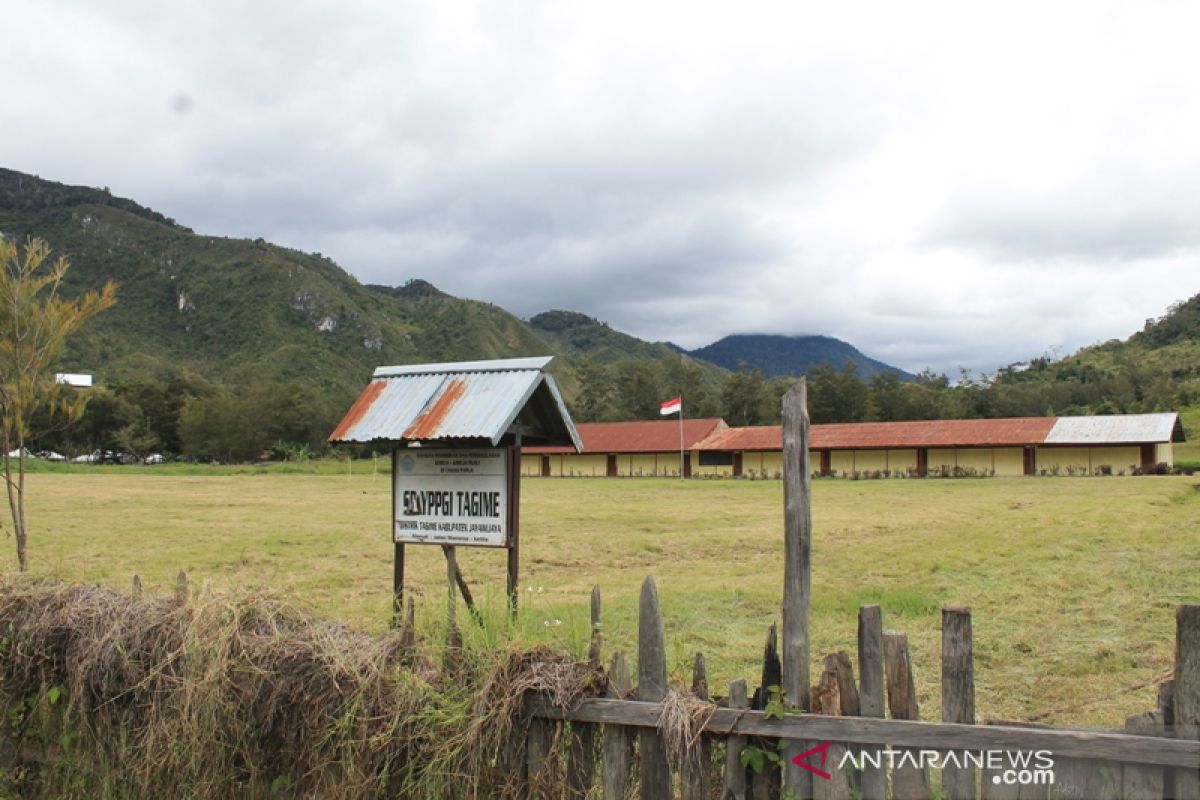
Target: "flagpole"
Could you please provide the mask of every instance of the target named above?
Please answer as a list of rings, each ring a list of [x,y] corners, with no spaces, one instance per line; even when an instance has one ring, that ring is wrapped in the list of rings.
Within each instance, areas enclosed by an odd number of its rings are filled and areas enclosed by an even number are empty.
[[[680,437],[680,476],[682,481],[685,477],[684,470],[684,434],[683,421],[682,400],[682,396],[680,393],[679,423]]]

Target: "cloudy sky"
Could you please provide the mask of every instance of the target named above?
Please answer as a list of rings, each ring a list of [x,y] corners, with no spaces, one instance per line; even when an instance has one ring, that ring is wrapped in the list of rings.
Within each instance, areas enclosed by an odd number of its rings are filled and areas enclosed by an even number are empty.
[[[552,307],[580,310],[640,336],[697,347],[733,332],[824,333],[847,339],[870,355],[908,369],[981,370],[1128,334],[1200,288],[1200,5],[1190,2],[817,3],[577,2],[566,0],[291,3],[16,0],[5,4],[5,46],[0,52],[0,164],[67,183],[107,186],[205,233],[253,237],[328,255],[365,282],[397,284],[419,276],[454,294],[488,300],[525,317]]]

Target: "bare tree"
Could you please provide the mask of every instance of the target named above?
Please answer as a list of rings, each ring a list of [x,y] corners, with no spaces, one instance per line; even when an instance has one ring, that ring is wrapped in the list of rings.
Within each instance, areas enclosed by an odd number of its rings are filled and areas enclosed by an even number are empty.
[[[54,369],[69,336],[94,315],[115,304],[116,286],[110,281],[99,291],[91,291],[71,300],[61,297],[59,292],[70,263],[63,255],[49,263],[50,247],[41,239],[30,239],[23,248],[0,236],[0,409],[4,413],[0,432],[3,448],[3,473],[15,533],[19,570],[28,570],[25,507],[26,443],[38,433],[33,427],[36,416],[73,420],[81,415],[86,399],[58,383]]]

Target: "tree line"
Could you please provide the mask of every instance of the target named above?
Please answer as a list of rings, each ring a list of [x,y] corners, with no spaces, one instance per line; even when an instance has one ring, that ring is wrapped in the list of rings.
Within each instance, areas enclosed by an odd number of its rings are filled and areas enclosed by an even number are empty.
[[[199,461],[244,462],[266,457],[285,458],[329,453],[326,438],[348,406],[350,398],[330,397],[311,385],[295,382],[222,386],[190,372],[180,371],[164,376],[131,380],[86,389],[88,402],[81,416],[68,425],[35,424],[41,435],[29,446],[74,457],[83,454],[125,454],[139,460],[154,454]],[[1037,359],[1028,366],[1003,368],[993,375],[975,378],[961,373],[957,380],[926,370],[910,381],[887,372],[864,379],[848,361],[841,369],[819,364],[807,372],[810,418],[817,423],[1129,413],[1175,410],[1200,401],[1194,385],[1132,360],[1117,370],[1103,372],[1094,366]],[[567,406],[576,422],[658,419],[660,403],[681,394],[686,418],[722,417],[731,427],[780,424],[780,400],[795,378],[766,378],[756,369],[743,369],[719,378],[685,355],[656,360],[628,359],[607,364],[585,361],[576,368],[577,385]]]
[[[1195,381],[1146,363],[1134,353],[1126,353],[1110,370],[1074,360],[1056,362],[1043,357],[1026,364],[1005,366],[992,375],[974,376],[962,371],[956,380],[926,369],[910,381],[884,371],[864,379],[849,361],[840,368],[825,364],[812,367],[807,374],[810,419],[815,423],[874,422],[938,419],[1141,413],[1176,410],[1200,402],[1200,392]],[[574,418],[583,422],[657,418],[660,402],[681,393],[687,418],[722,417],[731,427],[780,424],[780,399],[796,379],[787,377],[765,378],[758,369],[742,369],[730,374],[718,385],[705,381],[702,368],[682,356],[654,362],[628,360],[608,364],[586,364],[579,370],[580,388],[571,410]]]
[[[79,419],[68,425],[43,425],[35,447],[73,457],[95,453],[102,459],[126,456],[139,461],[155,454],[198,461],[243,462],[256,460],[268,454],[279,457],[318,455],[327,449],[325,440],[345,409],[343,403],[330,399],[314,387],[297,382],[252,384],[235,387],[220,386],[192,373],[180,372],[158,379],[148,378],[118,382],[79,391],[87,394],[87,405]]]

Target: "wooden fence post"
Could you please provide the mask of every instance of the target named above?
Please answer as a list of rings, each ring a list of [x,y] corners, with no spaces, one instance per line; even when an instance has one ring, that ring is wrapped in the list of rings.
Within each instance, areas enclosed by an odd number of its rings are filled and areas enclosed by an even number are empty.
[[[726,759],[721,800],[746,800],[746,769],[741,762],[741,754],[747,743],[747,737],[740,735],[729,735],[726,740]],[[745,681],[739,678],[730,684],[728,703],[731,709],[745,709],[749,706]]]
[[[1176,739],[1200,740],[1200,605],[1181,605],[1177,607],[1176,620],[1177,624],[1173,695],[1173,713]],[[1176,770],[1174,786],[1176,796],[1182,800],[1200,800],[1200,765],[1196,768]]]
[[[589,662],[596,666],[600,665],[600,654],[602,637],[601,624],[601,594],[599,585],[594,585],[591,595],[590,604],[590,641],[588,653]]]
[[[778,651],[778,636],[776,624],[772,623],[769,627],[764,650],[760,685],[753,699],[752,706],[755,710],[764,710],[770,699],[770,687],[781,686],[782,676],[782,666]],[[780,797],[780,787],[781,769],[775,764],[767,761],[760,772],[753,773],[751,777],[751,796],[756,800],[774,800]],[[756,739],[751,746],[765,747],[772,746],[768,740]]]
[[[822,675],[812,694],[812,713],[835,716],[843,716],[849,707],[857,711],[859,703],[857,690],[854,684],[848,656],[844,652],[826,656]],[[849,800],[852,796],[850,776],[838,767],[845,752],[845,746],[832,741],[825,751],[825,763],[821,765],[814,764],[830,775],[829,779],[814,777],[812,781],[812,795],[815,800]],[[845,678],[849,678],[848,686]]]
[[[681,766],[681,797],[685,800],[708,800],[711,793],[711,745],[708,735],[700,733],[694,748],[683,754],[683,762]],[[692,694],[697,698],[708,702],[709,696],[705,661],[702,653],[697,652],[694,659],[693,670]]]
[[[649,575],[642,586],[639,608],[638,700],[659,703],[665,698],[668,688],[667,683],[664,628],[655,582]],[[671,796],[671,772],[664,741],[655,729],[643,729],[639,735],[641,800],[662,800]]]
[[[859,608],[858,623],[859,692],[860,714],[864,717],[885,718],[883,634],[881,608],[877,605],[864,605]],[[885,767],[876,768],[872,765],[864,765],[860,778],[860,790],[864,800],[887,800],[887,773]]]
[[[526,752],[527,796],[533,798],[551,798],[554,753],[552,754],[554,723],[534,717],[530,719],[526,735]]]
[[[1161,800],[1164,796],[1163,767],[1127,764],[1123,770],[1120,796],[1125,800]],[[1162,711],[1155,710],[1127,717],[1125,731],[1131,734],[1154,736],[1163,736],[1164,728]]]
[[[593,781],[595,769],[595,751],[596,726],[591,723],[576,722],[571,724],[571,737],[569,745],[567,776],[567,798],[583,798],[587,796]],[[590,604],[590,621],[591,631],[588,655],[589,663],[596,667],[600,665],[600,646],[601,602],[600,587],[596,584],[592,590]]]
[[[887,630],[884,634],[884,647],[888,705],[893,719],[919,720],[919,709],[912,670],[910,651],[906,634]],[[893,800],[927,800],[931,794],[928,773],[923,767],[897,766],[892,769]]]
[[[405,618],[401,631],[401,643],[406,648],[414,648],[416,643],[415,618],[415,603],[414,598],[410,595],[406,603]]]
[[[942,722],[975,724],[975,692],[973,668],[973,649],[971,616],[969,608],[947,606],[942,609],[942,643],[941,676]],[[947,800],[973,800],[976,796],[976,768],[970,765],[959,767],[950,764],[942,769],[943,790]]]
[[[603,730],[603,776],[605,800],[625,800],[632,771],[634,752],[634,737],[630,729],[618,724],[606,724]],[[615,699],[625,699],[631,691],[631,680],[624,653],[619,651],[613,655],[608,674],[607,697]]]
[[[810,422],[808,413],[806,380],[802,377],[782,398],[783,473],[785,512],[785,548],[783,614],[783,688],[787,705],[810,711],[810,649],[811,551],[812,538],[809,439]],[[812,791],[812,774],[793,763],[792,759],[805,749],[802,742],[791,741],[783,749],[783,785],[786,794],[808,797]]]
[[[1158,685],[1156,709],[1161,713],[1165,730],[1171,732],[1169,735],[1173,735],[1174,729],[1174,679],[1168,679]],[[1163,775],[1163,785],[1164,797],[1174,799],[1175,771],[1171,769],[1165,769]]]

